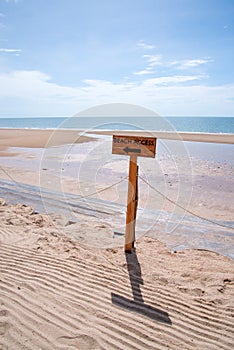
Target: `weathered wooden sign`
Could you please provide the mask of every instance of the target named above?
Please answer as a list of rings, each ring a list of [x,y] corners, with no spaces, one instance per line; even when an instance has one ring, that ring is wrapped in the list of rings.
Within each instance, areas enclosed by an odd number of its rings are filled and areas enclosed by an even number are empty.
[[[125,246],[124,248],[126,253],[131,253],[133,246],[134,248],[135,234],[135,227],[137,210],[138,200],[138,171],[137,158],[138,156],[145,157],[155,157],[156,144],[156,138],[149,137],[131,136],[121,136],[113,135],[112,150],[112,154],[128,155],[130,156],[129,167],[128,197],[127,204],[126,223],[125,242]]]
[[[156,142],[156,138],[151,137],[129,136],[121,136],[113,135],[112,149],[112,153],[114,154],[127,155],[132,155],[144,157],[150,157],[154,158],[155,156]]]

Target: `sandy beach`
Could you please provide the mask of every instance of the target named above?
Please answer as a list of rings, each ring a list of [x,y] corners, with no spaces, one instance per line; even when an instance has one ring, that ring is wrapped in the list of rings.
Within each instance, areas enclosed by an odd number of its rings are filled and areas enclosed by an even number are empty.
[[[227,228],[233,226],[233,199],[234,179],[232,151],[234,141],[232,136],[191,134],[179,135],[158,134],[157,155],[155,160],[139,158],[140,176],[139,182],[140,192],[137,230],[139,234],[134,253],[125,255],[122,247],[124,230],[128,167],[128,157],[111,155],[111,135],[88,135],[75,131],[0,129],[0,168],[1,188],[0,215],[1,223],[0,230],[1,260],[0,349],[46,349],[183,349],[231,349],[234,342],[233,323],[234,309],[234,262],[232,258],[234,230]],[[53,192],[54,208],[62,207],[72,199],[77,203],[78,195],[88,198],[75,207],[69,206],[69,213],[53,211],[46,200]],[[227,246],[226,255],[204,248],[204,240],[216,243],[217,251],[222,244]],[[39,211],[33,197],[37,188],[46,190],[36,194],[43,197],[44,210]],[[200,216],[223,225],[218,227],[208,222],[202,226]],[[170,244],[179,247],[188,244],[187,249],[170,250]],[[147,182],[159,191],[148,190]],[[211,145],[211,152],[206,151],[205,142]],[[191,141],[188,145],[181,142],[181,138]],[[26,204],[30,191],[32,200]],[[61,193],[63,198],[56,197],[56,193]],[[189,212],[195,213],[198,217],[192,217]],[[196,146],[202,142],[201,149]],[[176,205],[186,208],[187,212]]]

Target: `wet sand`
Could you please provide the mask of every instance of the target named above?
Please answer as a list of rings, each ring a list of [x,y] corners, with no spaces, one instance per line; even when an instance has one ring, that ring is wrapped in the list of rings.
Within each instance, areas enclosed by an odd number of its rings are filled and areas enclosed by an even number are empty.
[[[66,143],[71,143],[71,141],[79,143],[88,140],[88,137],[83,136],[84,131],[80,130],[75,130],[49,129],[45,130],[39,129],[20,129],[0,128],[0,150],[9,147],[27,147],[32,148],[36,147],[38,148],[45,147],[53,142],[53,145],[60,145]],[[127,131],[112,130],[114,131],[94,130],[90,130],[89,133],[96,135],[114,135],[112,134],[121,135],[150,135],[159,139],[180,140],[184,141],[207,142],[227,144],[234,144],[234,138],[233,134],[215,134],[193,133],[187,133],[183,132],[179,133],[171,132],[159,132]]]

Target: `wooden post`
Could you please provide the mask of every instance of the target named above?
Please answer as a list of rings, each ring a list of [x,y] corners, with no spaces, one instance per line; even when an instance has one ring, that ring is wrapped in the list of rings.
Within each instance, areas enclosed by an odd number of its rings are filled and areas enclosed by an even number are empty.
[[[136,219],[137,214],[138,200],[138,175],[139,167],[137,164],[137,170],[136,181],[136,185],[135,189],[136,187],[135,196],[135,201],[134,216],[134,239],[132,243],[132,248],[134,248],[135,236]]]
[[[132,252],[132,248],[134,244],[135,236],[135,224],[136,216],[137,194],[137,158],[134,154],[130,156],[129,168],[129,172],[128,193],[127,210],[126,219],[126,223],[125,244],[125,252],[130,253]]]
[[[127,206],[126,221],[125,244],[124,248],[126,253],[131,253],[134,247],[135,237],[135,229],[136,219],[138,200],[138,174],[137,157],[146,157],[155,158],[156,144],[156,138],[151,137],[122,135],[113,135],[112,148],[112,154],[126,155],[130,156],[129,171],[128,196]]]

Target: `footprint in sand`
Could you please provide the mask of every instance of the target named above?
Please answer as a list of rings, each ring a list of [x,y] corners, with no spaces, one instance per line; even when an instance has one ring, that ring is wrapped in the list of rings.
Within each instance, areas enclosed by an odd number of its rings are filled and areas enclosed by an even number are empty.
[[[8,315],[8,311],[4,309],[0,309],[0,338],[4,338],[3,337],[9,328],[10,327],[9,323],[8,323],[6,318]],[[2,349],[2,345],[0,342],[0,349]]]

